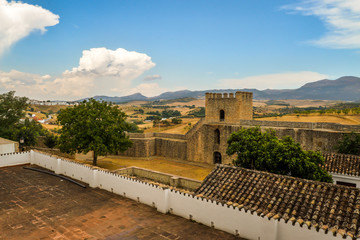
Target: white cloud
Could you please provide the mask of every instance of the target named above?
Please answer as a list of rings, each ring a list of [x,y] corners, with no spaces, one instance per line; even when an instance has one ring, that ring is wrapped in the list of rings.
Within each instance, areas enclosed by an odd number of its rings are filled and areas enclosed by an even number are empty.
[[[78,67],[75,67],[71,70],[66,70],[61,77],[54,78],[48,75],[41,76],[36,74],[23,73],[15,70],[8,72],[0,72],[0,88],[4,88],[7,90],[15,90],[18,95],[23,95],[37,99],[61,99],[68,100],[91,96],[97,94],[105,94],[109,91],[114,91],[124,94],[128,94],[132,80],[133,80],[151,68],[155,66],[150,57],[145,54],[132,51],[128,51],[120,48],[114,51],[104,48],[95,48],[83,51],[83,55],[80,59]]]
[[[40,30],[43,34],[46,30],[46,27],[53,26],[59,23],[59,16],[54,14],[48,10],[41,7],[15,1],[7,2],[7,0],[0,0],[0,55],[7,49],[12,45],[21,39],[27,36],[32,32],[36,30]]]
[[[289,5],[282,7],[285,9],[291,10],[295,12],[299,12],[305,15],[313,15],[318,17],[326,24],[328,31],[326,35],[319,39],[311,42],[312,43],[319,46],[333,48],[358,49],[360,48],[360,0],[302,0],[297,4]]]
[[[161,80],[162,79],[161,75],[156,74],[154,75],[149,75],[144,78],[144,81],[148,81]]]
[[[306,71],[301,72],[296,72],[273,74],[252,76],[238,79],[224,79],[220,80],[218,84],[220,88],[255,88],[260,90],[269,89],[291,89],[300,87],[306,83],[310,82],[324,79],[329,76],[322,74],[314,72]]]
[[[160,87],[158,83],[142,83],[134,88],[130,89],[128,94],[140,93],[148,97],[156,96],[168,90]]]

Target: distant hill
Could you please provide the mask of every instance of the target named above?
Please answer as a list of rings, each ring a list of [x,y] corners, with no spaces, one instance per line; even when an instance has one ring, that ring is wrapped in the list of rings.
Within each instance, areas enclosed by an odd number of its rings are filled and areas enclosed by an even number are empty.
[[[147,101],[149,100],[148,97],[145,96],[140,93],[136,93],[131,95],[121,97],[117,97],[101,96],[94,96],[93,98],[97,100],[101,100],[109,102],[119,103],[123,102],[140,101]],[[78,100],[81,101],[88,99],[88,98],[84,99]]]
[[[360,96],[360,78],[356,77],[349,76],[345,76],[334,80],[329,80],[327,79],[314,82],[308,83],[297,89],[293,90],[289,90],[282,92],[273,92],[271,97],[273,100],[278,99],[308,99],[331,100],[337,100],[354,101],[359,100]]]
[[[99,100],[110,101],[116,103],[135,101],[149,101],[166,100],[182,98],[204,98],[206,92],[223,93],[234,93],[237,91],[244,91],[253,92],[254,96],[254,99],[265,100],[296,99],[330,100],[355,101],[360,101],[360,78],[351,76],[345,76],[334,80],[330,80],[326,79],[308,83],[297,89],[282,89],[284,90],[269,89],[261,91],[256,89],[218,89],[199,91],[184,90],[171,92],[166,92],[154,97],[147,97],[139,93],[121,97],[95,96],[94,98]]]

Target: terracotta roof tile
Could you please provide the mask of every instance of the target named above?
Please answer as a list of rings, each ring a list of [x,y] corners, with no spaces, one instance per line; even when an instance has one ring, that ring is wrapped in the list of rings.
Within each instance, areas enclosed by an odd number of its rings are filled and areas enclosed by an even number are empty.
[[[331,173],[347,175],[354,176],[360,176],[360,156],[331,153],[326,153],[328,154],[323,154],[325,161],[324,169],[327,171]]]
[[[353,188],[291,177],[279,175],[229,166],[217,165],[214,169],[205,179],[200,187],[196,190],[194,194],[220,203],[229,205],[253,212],[260,216],[276,219],[284,219],[285,221],[293,224],[297,222],[303,227],[320,229],[344,236],[349,236],[354,239],[360,238],[359,228],[360,224],[359,216],[360,212],[360,189]]]

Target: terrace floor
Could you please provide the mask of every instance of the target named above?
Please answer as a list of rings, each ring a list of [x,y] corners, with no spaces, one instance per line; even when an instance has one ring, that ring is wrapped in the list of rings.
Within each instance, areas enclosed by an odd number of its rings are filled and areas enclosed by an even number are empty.
[[[20,166],[0,168],[0,239],[107,239],[111,240],[118,239],[133,240],[144,239],[148,240],[155,239],[239,239],[233,235],[172,215],[159,213],[155,209],[145,205],[103,190],[88,188],[83,188],[60,178],[45,174],[24,169]]]

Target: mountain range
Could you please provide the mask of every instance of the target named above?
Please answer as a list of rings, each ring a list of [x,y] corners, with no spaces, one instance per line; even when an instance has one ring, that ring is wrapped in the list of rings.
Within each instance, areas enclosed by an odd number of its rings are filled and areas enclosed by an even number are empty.
[[[217,89],[198,91],[183,90],[172,92],[166,92],[154,97],[147,97],[139,93],[120,97],[98,96],[93,97],[94,99],[107,101],[117,103],[135,101],[145,101],[168,100],[182,98],[204,98],[206,92],[221,93],[229,93],[239,91],[244,91],[253,92],[254,99],[263,100],[297,99],[329,100],[354,101],[360,101],[360,78],[352,76],[345,76],[334,80],[330,80],[326,79],[308,83],[297,89],[285,89],[281,90],[271,89],[264,90],[250,89]]]

